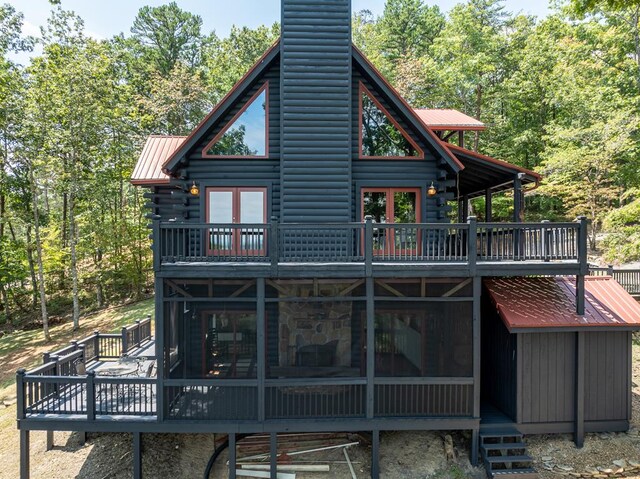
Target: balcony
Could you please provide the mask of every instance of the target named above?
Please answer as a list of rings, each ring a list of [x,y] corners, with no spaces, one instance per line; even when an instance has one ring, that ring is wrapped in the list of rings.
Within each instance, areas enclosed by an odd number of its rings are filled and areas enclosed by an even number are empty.
[[[311,273],[320,276],[413,276],[466,275],[587,274],[586,250],[587,224],[584,218],[575,222],[553,223],[479,223],[472,217],[467,223],[376,224],[369,220],[363,223],[291,224],[274,222],[266,224],[206,224],[171,222],[154,222],[154,267],[157,275],[174,275],[205,276],[218,273],[238,277],[296,277]]]

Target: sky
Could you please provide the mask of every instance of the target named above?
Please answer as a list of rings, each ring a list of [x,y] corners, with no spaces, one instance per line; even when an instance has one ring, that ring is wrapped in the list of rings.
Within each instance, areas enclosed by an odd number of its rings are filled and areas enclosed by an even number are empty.
[[[213,30],[222,37],[228,34],[232,25],[256,27],[262,24],[271,24],[279,20],[280,12],[280,0],[176,0],[177,4],[184,10],[200,15],[203,20],[203,31],[207,33]],[[122,32],[128,33],[138,10],[145,5],[156,6],[168,3],[168,0],[62,0],[63,9],[75,11],[84,21],[87,34],[96,38],[107,38]],[[3,3],[8,3],[24,14],[23,34],[39,36],[39,27],[45,24],[51,7],[48,0],[3,0]],[[540,17],[549,14],[548,0],[505,0],[505,6],[508,11],[535,15]],[[380,15],[383,11],[385,0],[352,0],[353,11],[368,9],[375,15]],[[445,12],[462,0],[427,0],[427,4],[436,4]],[[14,59],[23,64],[27,62],[29,55],[20,54]]]

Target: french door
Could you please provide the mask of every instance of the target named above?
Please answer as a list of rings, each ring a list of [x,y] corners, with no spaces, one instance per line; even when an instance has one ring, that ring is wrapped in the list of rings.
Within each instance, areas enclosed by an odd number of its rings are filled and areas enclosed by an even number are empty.
[[[213,255],[238,256],[250,256],[263,255],[265,251],[265,228],[259,225],[265,224],[267,215],[266,206],[266,188],[231,187],[206,188],[206,214],[207,222],[214,225],[210,228],[207,246],[207,253]],[[242,224],[251,225],[246,227],[238,226]]]
[[[374,222],[374,236],[373,240],[374,254],[393,257],[400,256],[415,255],[419,253],[420,241],[420,236],[418,228],[411,225],[420,221],[421,216],[420,203],[420,188],[362,188],[361,211],[363,221],[368,216],[372,217]],[[403,225],[396,227],[386,225],[396,223]]]

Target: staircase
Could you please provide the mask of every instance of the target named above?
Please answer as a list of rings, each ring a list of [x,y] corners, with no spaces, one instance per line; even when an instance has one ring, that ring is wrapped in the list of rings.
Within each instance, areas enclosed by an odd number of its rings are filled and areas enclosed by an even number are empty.
[[[527,454],[526,445],[523,441],[523,435],[514,428],[493,431],[485,430],[480,432],[480,452],[487,471],[490,478],[506,479],[510,478],[519,479],[538,479],[538,474],[533,467],[533,459]]]

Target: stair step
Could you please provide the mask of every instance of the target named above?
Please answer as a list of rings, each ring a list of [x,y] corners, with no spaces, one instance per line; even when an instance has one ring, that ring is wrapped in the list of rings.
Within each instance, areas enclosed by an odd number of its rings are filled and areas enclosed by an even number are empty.
[[[506,463],[518,463],[531,462],[534,460],[530,456],[526,455],[503,456],[501,455],[499,456],[489,456],[485,458],[486,462],[490,464],[490,465]]]
[[[521,468],[523,469],[506,470],[494,471],[491,476],[495,478],[506,479],[511,479],[509,478],[518,479],[538,479],[539,477],[538,473],[534,469],[530,468]]]
[[[491,430],[484,430],[479,433],[480,437],[499,437],[522,436],[522,433],[513,427],[508,428]]]
[[[495,443],[483,444],[479,447],[487,451],[498,450],[521,449],[526,449],[526,444],[522,442],[518,442],[506,443]]]

